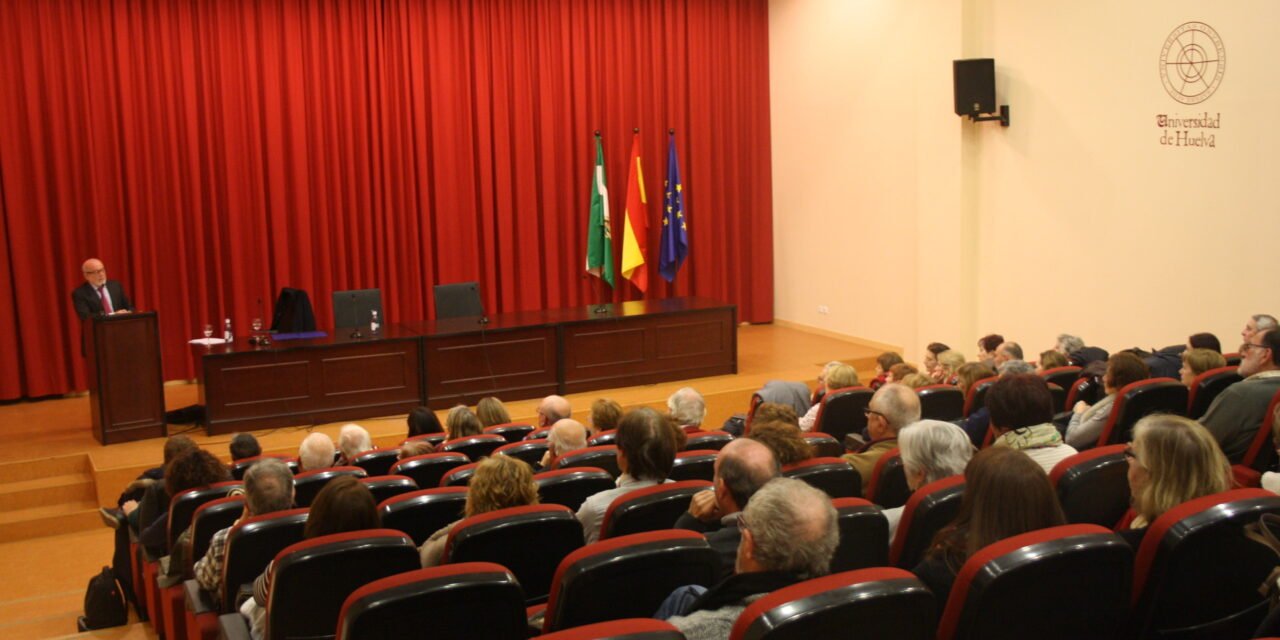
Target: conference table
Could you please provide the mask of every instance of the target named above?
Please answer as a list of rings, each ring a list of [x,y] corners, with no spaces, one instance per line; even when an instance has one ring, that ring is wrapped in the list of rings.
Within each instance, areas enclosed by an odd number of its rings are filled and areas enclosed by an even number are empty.
[[[687,297],[502,314],[490,316],[385,324],[377,334],[352,336],[350,329],[341,329],[321,338],[276,341],[266,346],[249,345],[244,337],[229,345],[191,346],[201,365],[197,367],[200,401],[205,407],[205,426],[210,435],[401,414],[423,405],[436,409],[474,403],[486,395],[512,400],[737,373],[736,307],[704,298]]]

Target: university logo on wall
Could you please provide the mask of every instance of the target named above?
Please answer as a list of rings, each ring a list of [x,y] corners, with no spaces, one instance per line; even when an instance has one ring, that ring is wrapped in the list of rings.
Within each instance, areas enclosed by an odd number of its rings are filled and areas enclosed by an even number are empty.
[[[1174,100],[1184,105],[1197,105],[1209,99],[1220,87],[1226,68],[1226,53],[1222,39],[1211,26],[1202,22],[1186,22],[1176,27],[1165,40],[1160,53],[1159,64],[1160,79],[1167,94]],[[1156,114],[1157,126],[1161,130],[1160,145],[1165,146],[1193,148],[1216,148],[1216,134],[1205,130],[1219,130],[1221,121],[1221,114],[1206,112],[1183,114]]]

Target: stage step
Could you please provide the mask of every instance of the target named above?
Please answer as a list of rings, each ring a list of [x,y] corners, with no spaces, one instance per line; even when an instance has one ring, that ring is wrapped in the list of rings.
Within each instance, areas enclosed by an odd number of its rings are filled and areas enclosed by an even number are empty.
[[[0,542],[8,542],[46,536],[62,534],[104,527],[95,501],[85,500],[0,512]]]
[[[93,476],[88,473],[72,473],[9,483],[0,484],[0,513],[66,503],[94,502],[96,498],[95,486]]]
[[[0,543],[85,530],[103,526],[97,511],[96,487],[88,454],[77,454],[20,461],[0,465]]]
[[[92,473],[89,456],[83,453],[31,459],[0,464],[0,486],[9,483],[77,473]]]

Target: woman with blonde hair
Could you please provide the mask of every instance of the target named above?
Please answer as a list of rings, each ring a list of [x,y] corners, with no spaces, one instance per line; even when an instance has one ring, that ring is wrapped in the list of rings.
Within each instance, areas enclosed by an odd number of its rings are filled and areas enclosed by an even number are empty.
[[[483,428],[501,424],[506,424],[512,421],[509,413],[500,399],[490,396],[481,399],[477,404],[475,412]]]
[[[825,389],[834,390],[860,385],[859,379],[855,369],[849,365],[841,363],[834,366],[829,366],[824,376]],[[799,424],[802,431],[813,431],[821,403],[811,406],[804,416],[800,418]]]
[[[1128,462],[1128,478],[1135,517],[1121,534],[1134,548],[1138,547],[1149,525],[1170,509],[1189,500],[1229,490],[1231,483],[1230,465],[1211,433],[1198,423],[1185,417],[1161,414],[1144,417],[1134,426],[1134,440],[1124,452]]]
[[[1181,382],[1190,388],[1196,377],[1209,370],[1227,366],[1224,356],[1220,353],[1207,349],[1195,348],[1184,351],[1181,357],[1182,361],[1182,366],[1179,372]]]
[[[538,504],[538,494],[531,467],[523,461],[510,456],[495,455],[481,460],[468,484],[467,495],[463,514],[466,518],[506,508]],[[424,568],[438,565],[450,532],[462,520],[458,520],[434,532],[424,543],[420,549],[420,558]]]
[[[942,353],[937,356],[937,366],[933,371],[932,378],[934,382],[941,384],[957,384],[958,380],[958,372],[961,367],[965,365],[965,358],[963,354],[954,350],[949,350]]]
[[[465,405],[457,405],[450,410],[446,417],[445,428],[447,439],[451,440],[457,438],[483,434],[483,428],[478,417]]]

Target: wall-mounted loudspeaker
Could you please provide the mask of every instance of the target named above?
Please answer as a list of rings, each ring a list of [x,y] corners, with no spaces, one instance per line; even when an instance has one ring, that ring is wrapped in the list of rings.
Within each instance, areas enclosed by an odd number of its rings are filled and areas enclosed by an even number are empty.
[[[982,59],[953,60],[953,69],[955,113],[961,116],[994,113],[996,109],[994,59],[986,58]]]

